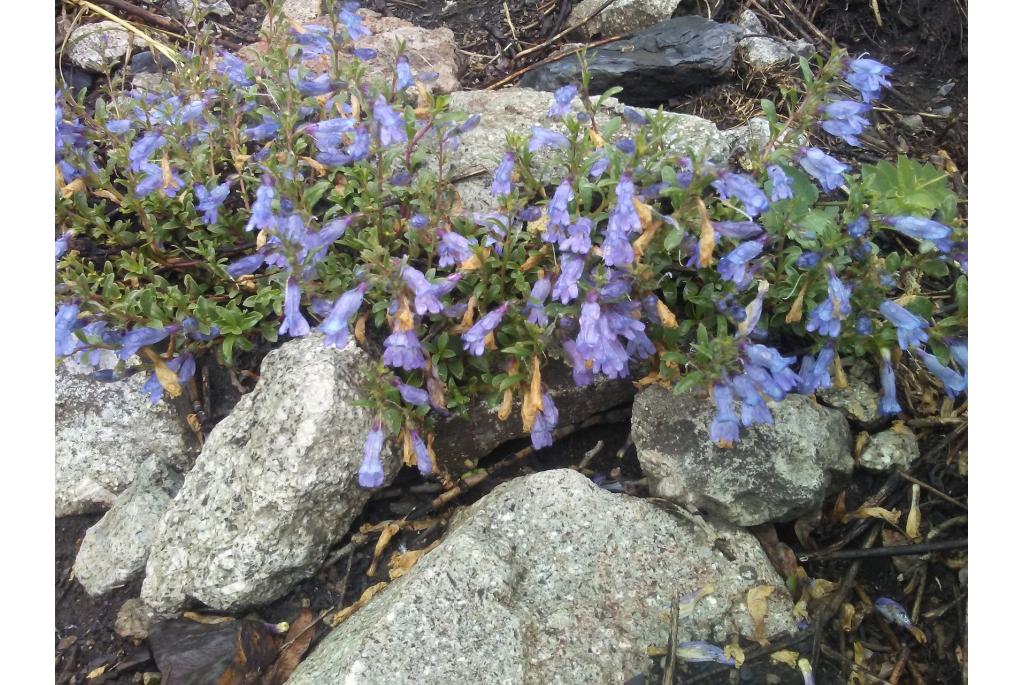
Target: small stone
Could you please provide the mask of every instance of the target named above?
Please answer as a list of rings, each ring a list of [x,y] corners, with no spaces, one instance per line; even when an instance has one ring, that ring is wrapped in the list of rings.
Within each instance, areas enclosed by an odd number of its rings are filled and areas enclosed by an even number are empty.
[[[599,34],[606,37],[623,34],[631,34],[654,25],[671,17],[676,8],[680,4],[680,0],[615,0],[576,32],[585,40]],[[607,0],[582,0],[574,5],[566,25],[572,26],[581,23],[600,9]]]
[[[899,126],[908,133],[920,133],[925,127],[923,119],[920,114],[911,114],[899,117],[897,121]]]
[[[199,21],[209,15],[214,15],[220,17],[226,17],[234,14],[230,5],[226,0],[171,0],[172,8],[188,25],[195,25]]]
[[[871,435],[858,460],[858,465],[869,470],[882,473],[900,469],[905,470],[909,468],[916,459],[920,457],[920,449],[916,438],[910,430],[905,428],[898,429],[894,428]]]
[[[850,428],[840,412],[818,405],[803,395],[790,394],[780,402],[769,402],[775,423],[742,429],[739,442],[730,449],[719,448],[710,441],[708,428],[716,411],[712,401],[691,393],[681,396],[654,385],[642,391],[634,401],[632,432],[639,460],[654,495],[716,514],[738,525],[748,526],[790,520],[821,506],[823,499],[847,481],[853,469]]]
[[[159,685],[162,681],[162,675],[158,672],[146,672],[142,674],[142,685]]]
[[[805,41],[791,42],[765,36],[766,30],[757,15],[752,10],[745,10],[737,23],[745,35],[755,34],[755,37],[741,39],[738,44],[738,54],[741,60],[747,64],[753,71],[769,71],[795,62],[800,56],[809,57],[814,47]]]
[[[74,29],[68,37],[65,54],[71,63],[83,69],[96,73],[104,73],[108,71],[124,58],[129,49],[133,44],[140,47],[144,46],[145,42],[136,37],[115,21],[107,20],[93,23],[81,25]]]
[[[323,0],[284,0],[282,11],[285,17],[291,20],[302,22],[307,22],[316,19],[322,15]],[[270,26],[269,16],[264,19],[262,27],[266,31]]]
[[[114,625],[116,634],[124,638],[138,640],[145,640],[149,634],[149,630],[155,619],[153,611],[139,598],[133,598],[126,601],[118,612]]]
[[[839,388],[835,386],[825,390],[819,390],[817,394],[819,398],[824,404],[840,410],[849,420],[853,420],[865,425],[873,425],[880,421],[882,417],[879,413],[879,394],[869,383],[854,376],[849,376],[847,387]]]
[[[166,76],[160,73],[139,73],[132,77],[132,87],[139,90],[158,94],[164,92],[169,87],[169,82]]]

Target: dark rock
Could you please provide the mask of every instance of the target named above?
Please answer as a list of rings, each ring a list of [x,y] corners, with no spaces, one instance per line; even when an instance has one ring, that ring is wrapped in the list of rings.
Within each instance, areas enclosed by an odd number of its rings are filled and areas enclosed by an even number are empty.
[[[715,82],[731,71],[736,43],[741,33],[738,27],[708,20],[698,16],[685,16],[671,19],[639,32],[635,37],[602,46],[586,52],[591,78],[590,91],[597,94],[612,86],[620,86],[624,89],[617,97],[628,104],[656,105],[669,99]],[[574,54],[529,72],[520,80],[519,85],[540,90],[552,91],[565,84],[579,81],[579,61]]]
[[[129,68],[132,74],[151,73],[160,73],[174,68],[174,64],[170,59],[163,55],[155,55],[150,51],[143,51],[134,54],[129,63]]]
[[[57,72],[57,81],[66,84],[67,89],[76,94],[83,88],[88,90],[93,87],[95,80],[94,75],[74,65],[66,64],[60,67]]]
[[[180,619],[159,623],[150,628],[149,639],[153,657],[161,673],[163,685],[238,685],[255,682],[259,673],[273,663],[277,656],[278,644],[271,627],[262,622],[248,619],[211,625]]]

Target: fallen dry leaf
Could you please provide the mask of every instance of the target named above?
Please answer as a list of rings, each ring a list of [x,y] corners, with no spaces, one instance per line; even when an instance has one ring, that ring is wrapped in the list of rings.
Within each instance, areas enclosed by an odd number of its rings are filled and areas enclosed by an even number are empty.
[[[800,656],[798,652],[791,650],[779,650],[772,653],[769,658],[773,661],[789,666],[795,669],[797,668],[797,663]]]
[[[842,522],[846,515],[846,490],[842,490],[839,494],[834,504],[830,518],[831,523],[838,524]]]
[[[699,197],[696,201],[701,219],[701,229],[699,241],[699,263],[702,268],[710,266],[712,262],[712,256],[715,242],[714,237],[715,232],[707,211],[706,207]]]
[[[372,561],[366,572],[366,577],[371,577],[375,575],[377,571],[377,566],[384,551],[392,538],[399,532],[400,528],[398,524],[389,523],[381,532],[375,547]]]
[[[233,621],[236,619],[230,616],[208,615],[201,614],[189,611],[183,613],[182,617],[191,621],[205,625],[216,625]]]
[[[87,679],[93,679],[97,678],[102,675],[106,671],[107,665],[102,665],[90,671],[87,675]]]
[[[440,544],[440,539],[430,545],[422,549],[393,554],[388,563],[389,573],[389,579],[394,580],[400,577],[409,571],[419,561],[422,556],[431,551]]]
[[[60,191],[63,198],[69,198],[76,193],[85,191],[86,187],[84,180],[81,178],[77,178],[68,184],[63,186]]]
[[[871,518],[875,518],[884,520],[894,526],[898,527],[901,514],[900,510],[888,510],[882,507],[861,507],[856,510],[844,516],[843,522],[846,523],[852,520]]]
[[[912,539],[917,539],[920,535],[920,530],[921,514],[919,505],[920,487],[918,484],[913,484],[911,492],[911,506],[907,516],[906,528],[905,528],[907,536]]]
[[[798,294],[785,318],[785,323],[796,323],[801,320],[803,313],[803,307],[804,299],[810,283],[809,279],[804,284]]]
[[[723,649],[725,656],[734,659],[736,669],[740,668],[743,664],[745,660],[745,654],[739,643],[739,639],[738,635],[734,635],[730,644],[726,645]]]
[[[376,584],[367,588],[356,602],[335,614],[330,620],[331,628],[335,627],[344,621],[368,602],[373,596],[386,587],[389,583],[385,581]]]
[[[769,585],[761,585],[751,588],[747,593],[747,609],[753,620],[754,624],[755,634],[754,639],[762,645],[767,645],[765,621],[768,609],[767,599],[771,595],[775,588]]]

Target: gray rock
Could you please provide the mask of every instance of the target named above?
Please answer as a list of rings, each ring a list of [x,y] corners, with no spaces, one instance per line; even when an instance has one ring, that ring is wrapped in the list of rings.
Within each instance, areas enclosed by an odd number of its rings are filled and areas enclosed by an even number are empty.
[[[716,409],[710,400],[691,394],[676,397],[669,391],[653,385],[640,393],[634,402],[632,432],[642,469],[648,477],[652,494],[715,513],[738,525],[750,526],[768,522],[790,520],[819,506],[828,493],[840,486],[853,471],[850,428],[840,412],[820,406],[805,396],[789,395],[781,402],[769,402],[776,423],[770,426],[761,425],[741,430],[740,441],[731,449],[718,448],[709,439],[709,427]]]
[[[133,598],[126,601],[118,612],[114,625],[115,631],[119,636],[135,640],[143,640],[148,637],[150,628],[153,624],[155,619],[154,612],[145,604],[141,598]]]
[[[899,469],[908,469],[916,459],[920,457],[920,452],[917,440],[912,432],[905,428],[900,430],[890,429],[874,434],[868,440],[857,462],[860,467],[877,472],[887,472]]]
[[[611,36],[621,34],[630,34],[658,23],[671,17],[681,0],[615,0],[595,17],[577,31],[584,40],[588,39],[596,35]],[[576,25],[589,17],[603,5],[606,0],[583,0],[575,4],[566,25]]]
[[[755,71],[766,71],[778,68],[797,61],[800,56],[809,57],[813,52],[813,46],[805,41],[788,41],[760,36],[740,40],[737,49],[740,59]],[[752,10],[746,10],[741,14],[738,24],[745,34],[765,34],[766,30],[757,15]]]
[[[315,19],[321,16],[324,3],[323,0],[284,0],[282,10],[285,17],[294,21],[305,22]],[[266,30],[269,26],[269,16],[264,19],[262,28]]]
[[[497,411],[482,400],[475,402],[465,417],[454,415],[438,422],[435,437],[434,449],[440,466],[451,474],[459,474],[506,441],[528,436],[529,432],[523,431],[520,416],[521,403],[517,398],[509,419],[503,422],[498,419]],[[601,376],[591,386],[579,387],[573,382],[570,367],[559,361],[553,361],[542,371],[549,393],[559,409],[559,426],[575,424],[593,415],[629,401],[636,392],[630,380],[611,380]]]
[[[138,578],[144,570],[156,528],[182,483],[183,477],[158,458],[152,457],[141,465],[132,485],[116,499],[113,506],[85,535],[74,563],[74,575],[90,596],[96,597]]]
[[[467,211],[492,211],[496,204],[489,191],[492,175],[507,148],[506,134],[511,132],[529,137],[531,126],[541,125],[565,133],[564,123],[550,121],[546,116],[553,99],[552,93],[523,88],[510,88],[496,91],[460,91],[452,93],[450,101],[452,110],[482,114],[479,125],[464,135],[458,148],[452,155],[453,172],[458,176],[483,170],[485,172],[460,182],[456,187]],[[721,131],[711,122],[696,116],[665,112],[670,123],[668,136],[672,146],[681,154],[691,154],[715,162],[725,161],[735,144],[755,144],[762,136],[760,123],[753,123],[725,132]],[[603,105],[597,116],[598,127],[602,127],[613,117],[621,114],[624,106],[613,98]],[[636,126],[624,120],[619,134],[623,137],[635,134]],[[653,117],[655,110],[639,108],[641,112]],[[549,158],[542,152],[535,155],[542,163]],[[578,101],[573,106],[578,112],[583,110]]]
[[[143,48],[146,43],[132,34],[116,22],[108,20],[77,26],[69,35],[65,54],[71,63],[87,71],[98,73],[104,73],[123,60],[132,44]]]
[[[172,10],[189,25],[194,25],[209,15],[220,17],[226,17],[234,14],[230,5],[226,0],[171,0]]]
[[[641,31],[633,38],[610,43],[587,51],[586,56],[591,77],[590,92],[599,93],[613,86],[621,86],[623,90],[618,97],[631,104],[656,106],[670,99],[718,81],[731,71],[736,43],[741,32],[735,25],[716,23],[698,16],[684,16],[673,18]],[[520,86],[552,91],[567,83],[578,82],[580,66],[576,55],[570,55],[528,72],[519,82]]]
[[[500,486],[457,517],[442,544],[330,634],[300,666],[289,681],[290,685],[406,683],[439,684],[468,679],[472,682],[537,684],[622,683],[650,665],[645,647],[667,641],[671,598],[712,584],[714,594],[699,601],[691,615],[679,620],[679,640],[705,639],[723,644],[731,633],[753,634],[752,620],[745,607],[746,591],[757,585],[773,585],[766,625],[768,634],[793,630],[792,605],[783,583],[752,536],[725,523],[711,529],[719,541],[715,545],[701,526],[644,500],[604,492],[575,470],[554,470],[519,478]]]
[[[879,394],[867,381],[849,375],[847,388],[832,387],[817,393],[822,402],[843,412],[848,419],[853,420],[865,425],[877,424],[882,418],[878,411],[879,403]]]
[[[130,485],[140,465],[152,456],[164,459],[180,471],[188,470],[195,452],[194,439],[172,405],[165,401],[152,406],[141,390],[147,375],[137,374],[119,382],[105,383],[94,380],[90,369],[70,359],[56,368],[55,409],[56,474],[55,513],[57,517],[103,511],[111,507],[116,497]],[[113,352],[103,352],[100,368],[112,369],[116,361]]]
[[[352,404],[363,397],[364,371],[372,366],[370,358],[351,341],[345,349],[326,348],[320,333],[286,343],[266,356],[257,385],[211,433],[195,465],[157,530],[142,589],[142,598],[160,614],[176,612],[193,598],[216,610],[233,611],[271,601],[319,568],[332,544],[342,537],[370,495],[355,482],[362,459],[362,448],[373,417],[369,409]],[[399,468],[398,458],[387,448],[382,458],[388,480]]]
[[[914,134],[919,133],[924,130],[925,126],[923,119],[920,114],[912,114],[899,117],[897,121],[899,127],[905,131]]]

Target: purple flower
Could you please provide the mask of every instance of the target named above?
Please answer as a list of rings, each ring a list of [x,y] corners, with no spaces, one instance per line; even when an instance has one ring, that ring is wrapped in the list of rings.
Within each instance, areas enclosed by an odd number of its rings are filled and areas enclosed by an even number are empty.
[[[421,230],[425,228],[429,225],[429,220],[425,215],[417,213],[412,216],[410,220],[410,224],[413,229],[417,230]]]
[[[480,319],[467,331],[462,335],[463,349],[474,356],[480,356],[484,354],[486,336],[494,330],[500,323],[508,307],[507,302],[490,312]]]
[[[386,338],[384,344],[385,350],[382,358],[387,365],[393,368],[400,368],[407,371],[412,371],[424,367],[424,357],[421,344],[413,331],[395,332]]]
[[[612,328],[611,317],[603,313],[601,307],[596,300],[596,293],[591,292],[582,307],[579,319],[580,330],[576,340],[576,351],[585,359],[593,363],[592,370],[597,373],[602,373],[611,378],[624,378],[628,376],[628,368],[629,354]]]
[[[757,184],[749,177],[743,174],[727,172],[722,172],[712,184],[718,192],[721,199],[736,198],[743,202],[745,211],[750,217],[755,217],[769,208],[769,201],[767,197]]]
[[[648,124],[649,120],[646,115],[630,107],[623,107],[623,113],[628,122],[633,124],[642,126]]]
[[[552,288],[551,280],[545,276],[538,279],[532,288],[528,302],[525,309],[527,321],[538,326],[546,326],[548,322],[548,318],[545,311],[544,304],[551,292]]]
[[[428,450],[417,430],[412,429],[409,433],[412,446],[417,458],[417,467],[421,475],[427,476],[433,473],[434,469]]]
[[[693,162],[689,157],[682,157],[678,159],[681,170],[676,175],[676,183],[682,188],[688,187],[692,181],[694,175]]]
[[[897,414],[901,411],[901,407],[898,402],[896,394],[896,380],[891,361],[891,356],[889,350],[883,348],[881,351],[882,363],[880,370],[880,385],[882,390],[882,394],[879,404],[879,410],[880,414],[888,416]]]
[[[869,222],[867,216],[861,215],[847,225],[847,231],[850,236],[855,239],[863,238],[866,234],[869,228]]]
[[[680,642],[677,646],[676,654],[679,659],[689,662],[716,662],[731,666],[735,666],[735,660],[731,657],[727,657],[722,649],[712,644],[701,641],[689,641],[687,642]]]
[[[194,357],[190,353],[186,352],[166,362],[166,367],[177,373],[177,381],[181,384],[187,383],[195,374],[196,366]],[[164,389],[157,375],[153,371],[141,389],[142,394],[148,395],[151,405],[159,402],[163,395]]]
[[[877,61],[867,58],[861,58],[847,61],[845,65],[847,70],[844,76],[846,82],[861,92],[862,101],[870,102],[880,97],[882,87],[891,88],[891,84],[885,77],[893,72],[892,68]]]
[[[820,253],[807,251],[802,253],[795,262],[796,267],[805,270],[814,269],[820,261]]]
[[[231,182],[227,181],[216,186],[211,190],[202,185],[194,185],[195,198],[200,201],[195,205],[197,210],[203,212],[203,220],[207,225],[211,225],[217,222],[218,218],[218,210],[227,197],[230,191]]]
[[[132,122],[128,119],[120,119],[118,120],[111,120],[106,123],[106,128],[108,132],[117,135],[121,135],[127,132],[131,127]]]
[[[433,286],[421,272],[412,267],[406,266],[402,272],[402,279],[414,294],[414,308],[417,314],[422,315],[428,313],[441,313],[442,305],[435,295]]]
[[[318,149],[324,151],[333,150],[340,146],[344,134],[352,132],[357,124],[350,118],[344,116],[306,125],[301,130],[313,136]]]
[[[873,332],[873,324],[869,316],[865,315],[860,315],[855,322],[855,332],[860,335],[865,336],[871,335]]]
[[[344,25],[351,40],[355,41],[371,35],[370,31],[363,25],[361,16],[355,12],[360,6],[355,2],[347,2],[342,5],[342,8],[339,13],[339,20]]]
[[[272,213],[272,202],[275,196],[274,181],[269,175],[263,175],[260,186],[256,192],[256,200],[253,204],[250,218],[246,225],[245,230],[250,231],[256,228],[269,230],[275,228],[276,220]]]
[[[438,253],[439,255],[439,266],[443,268],[449,266],[459,264],[472,257],[472,253],[469,241],[461,235],[451,230],[441,230],[441,236]]]
[[[625,235],[642,230],[642,225],[633,203],[634,193],[634,186],[630,172],[624,172],[616,185],[616,204],[609,218],[609,230]]]
[[[502,160],[495,172],[491,187],[491,192],[494,197],[498,198],[508,196],[511,192],[511,183],[515,157],[513,151],[507,151],[504,155]]]
[[[337,299],[328,315],[316,329],[325,334],[325,346],[343,348],[347,343],[349,332],[349,322],[361,305],[363,296],[368,286],[365,282],[344,293]]]
[[[732,390],[741,399],[741,421],[743,425],[748,427],[757,424],[773,425],[773,416],[753,382],[746,374],[740,374],[732,377],[731,384]]]
[[[566,227],[571,223],[567,207],[569,201],[574,198],[571,181],[567,178],[557,188],[547,208],[548,226],[552,228]],[[559,231],[553,231],[549,229],[543,238],[547,242],[556,242],[562,238]]]
[[[892,599],[885,597],[880,597],[875,602],[875,608],[884,619],[890,623],[894,623],[904,628],[911,628],[913,624],[906,609],[899,603]]]
[[[719,234],[726,237],[737,240],[746,240],[758,236],[764,231],[758,224],[750,221],[719,221],[717,222],[712,222],[715,230]]]
[[[591,369],[587,367],[587,361],[577,350],[575,341],[569,339],[563,340],[563,349],[567,358],[571,364],[574,383],[580,387],[590,385],[593,381],[593,373]]]
[[[153,154],[159,150],[165,145],[166,141],[165,137],[158,131],[152,131],[145,134],[133,144],[128,153],[128,159],[130,163],[130,170],[137,172],[142,171]]]
[[[161,189],[167,197],[175,197],[179,189],[185,184],[175,171],[171,170],[169,183],[165,183],[165,179],[162,167],[156,164],[146,163],[143,167],[146,176],[136,184],[135,191],[137,196],[144,197]]]
[[[557,426],[559,415],[557,408],[548,392],[544,390],[541,395],[542,407],[535,417],[531,430],[531,442],[534,449],[538,450],[552,445],[553,441],[551,433]]]
[[[597,178],[604,174],[610,163],[610,159],[606,156],[601,156],[592,164],[588,171],[588,175],[592,178]]]
[[[927,342],[928,337],[926,332],[929,327],[927,321],[892,301],[885,301],[879,306],[880,313],[897,328],[897,337],[900,348],[906,350],[910,347],[917,347],[921,344]]]
[[[811,313],[805,329],[809,332],[815,332],[835,338],[839,336],[841,328],[841,321],[846,319],[852,311],[849,299],[851,289],[840,280],[833,269],[829,266],[828,290],[829,298],[818,305]]]
[[[780,200],[792,198],[793,194],[791,187],[792,180],[779,165],[772,164],[767,167],[767,174],[772,185],[771,192],[770,201],[774,203]]]
[[[532,153],[544,148],[569,148],[569,140],[562,134],[536,126],[531,126],[532,135],[528,145],[528,151]]]
[[[934,356],[926,352],[922,348],[918,348],[914,351],[922,361],[927,369],[937,378],[941,381],[949,398],[953,399],[960,394],[966,389],[966,382],[963,376],[953,369],[944,365]]]
[[[414,80],[407,55],[400,55],[396,61],[396,90],[403,91],[414,84]]]
[[[744,354],[744,369],[753,381],[758,384],[761,390],[777,401],[781,401],[788,392],[798,385],[800,378],[789,366],[795,361],[795,357],[784,357],[775,349],[759,344],[747,344],[742,346]]]
[[[914,239],[931,241],[941,252],[947,253],[953,248],[949,239],[953,229],[943,224],[926,218],[911,216],[885,217],[885,222],[899,232]]]
[[[576,254],[566,254],[561,257],[561,272],[552,291],[552,298],[557,299],[564,305],[570,303],[579,296],[578,283],[584,268],[584,257]]]
[[[280,123],[276,120],[267,115],[263,115],[262,123],[242,130],[243,139],[254,141],[262,141],[275,137],[280,129]]]
[[[965,382],[967,381],[968,357],[968,345],[966,340],[960,340],[956,341],[946,341],[952,358],[959,367],[963,370]]]
[[[605,238],[601,246],[604,263],[611,267],[619,267],[626,266],[632,263],[634,258],[634,252],[627,235],[614,228],[610,221],[606,229]]]
[[[221,53],[221,58],[214,70],[224,75],[235,85],[241,87],[247,87],[253,85],[254,81],[247,75],[245,63],[235,55],[226,51]]]
[[[794,157],[805,171],[819,181],[824,191],[830,191],[840,187],[845,181],[842,174],[849,169],[847,165],[836,160],[817,148],[800,148],[798,152]]]
[[[846,100],[831,102],[821,108],[822,112],[829,118],[821,124],[822,129],[842,139],[851,146],[860,147],[860,141],[856,138],[866,127],[870,126],[870,121],[862,116],[872,110],[870,105],[855,101]]]
[[[379,95],[373,106],[373,119],[378,125],[378,133],[381,145],[386,147],[395,143],[405,143],[407,139],[404,119],[390,107],[382,95]]]
[[[289,71],[289,75],[300,93],[305,96],[317,96],[329,93],[333,89],[333,84],[328,73],[324,73],[314,76],[299,76],[298,70],[293,69]]]
[[[69,230],[63,233],[60,238],[55,240],[55,261],[59,262],[60,258],[66,253],[69,248],[70,241],[73,236],[73,232]]]
[[[249,256],[243,257],[228,264],[226,267],[227,272],[233,279],[245,274],[251,274],[261,267],[264,262],[264,256],[258,252]]]
[[[176,329],[172,326],[162,328],[155,328],[147,327],[135,329],[127,333],[121,338],[120,345],[120,349],[117,353],[117,357],[123,360],[127,360],[135,354],[140,347],[152,345],[165,339]]]
[[[743,287],[751,280],[751,276],[747,273],[748,262],[760,254],[763,248],[761,241],[748,241],[741,244],[720,260],[717,267],[719,272],[726,280],[734,282],[738,286]]]
[[[576,222],[569,226],[567,231],[568,236],[560,240],[559,247],[563,252],[570,252],[582,255],[588,254],[592,246],[591,239],[591,235],[592,225],[590,219],[580,216]]]
[[[716,406],[716,412],[709,429],[710,437],[713,442],[720,447],[730,447],[739,440],[739,423],[733,407],[733,394],[729,387],[721,383],[715,383],[712,389],[712,397]]]
[[[428,404],[429,400],[429,395],[427,391],[404,383],[397,379],[392,379],[391,384],[398,390],[401,397],[407,403],[418,406],[424,406]]]
[[[554,93],[554,99],[548,113],[549,118],[556,119],[560,119],[568,114],[571,108],[571,103],[577,94],[577,86],[569,84],[558,88]]]
[[[613,147],[628,155],[633,155],[636,151],[636,143],[631,139],[626,138],[615,142]]]
[[[307,335],[310,331],[308,323],[302,315],[299,308],[302,293],[299,285],[293,277],[289,277],[285,288],[284,311],[284,318],[278,332],[281,335],[287,334],[293,337],[301,337]]]
[[[363,449],[364,457],[358,473],[358,484],[365,488],[374,488],[381,487],[384,483],[385,476],[381,459],[381,453],[385,437],[382,428],[381,420],[375,420],[366,438]]]
[[[61,357],[69,355],[75,351],[78,341],[73,332],[79,312],[79,305],[74,302],[60,305],[55,317],[55,342],[56,356]]]
[[[831,376],[829,368],[834,358],[834,350],[831,345],[827,345],[820,350],[817,359],[805,354],[802,361],[799,375],[800,379],[798,390],[801,394],[809,395],[820,389],[826,389],[831,387]]]

